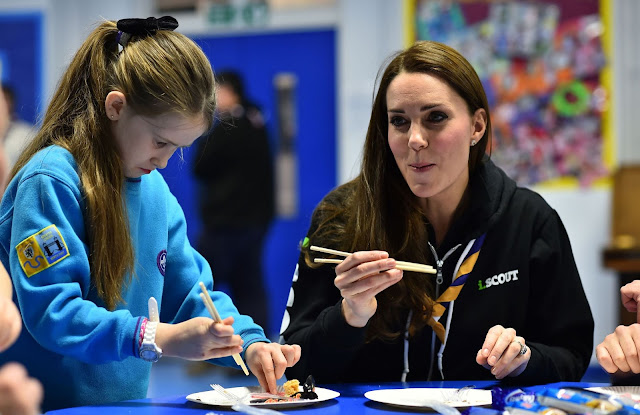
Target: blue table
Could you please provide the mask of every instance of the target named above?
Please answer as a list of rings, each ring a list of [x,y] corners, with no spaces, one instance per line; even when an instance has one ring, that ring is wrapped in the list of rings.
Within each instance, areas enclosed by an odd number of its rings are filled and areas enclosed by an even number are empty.
[[[364,397],[364,393],[371,390],[413,387],[418,388],[432,387],[437,388],[457,388],[472,384],[479,388],[489,389],[498,386],[498,382],[486,381],[444,381],[440,382],[424,382],[369,384],[352,384],[318,385],[341,393],[340,397],[313,405],[280,411],[284,413],[300,415],[321,414],[326,415],[343,414],[355,415],[362,414],[370,415],[377,414],[408,413],[413,411],[386,405],[371,401]],[[122,415],[126,414],[145,415],[157,415],[172,414],[183,415],[228,414],[236,412],[218,407],[194,403],[187,400],[185,396],[156,398],[118,402],[110,404],[65,409],[47,412],[51,415],[88,415],[99,414]],[[606,386],[610,384],[602,383],[581,383],[559,383],[548,385],[555,387],[579,387]]]

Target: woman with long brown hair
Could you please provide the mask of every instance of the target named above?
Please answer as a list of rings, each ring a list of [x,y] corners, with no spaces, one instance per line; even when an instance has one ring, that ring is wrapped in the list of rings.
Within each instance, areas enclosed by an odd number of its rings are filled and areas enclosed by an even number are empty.
[[[481,81],[468,61],[452,48],[436,42],[422,41],[395,55],[383,71],[373,105],[359,176],[331,192],[316,208],[302,248],[282,326],[282,339],[300,344],[305,352],[299,364],[287,370],[287,376],[300,378],[312,373],[318,382],[354,381],[367,382],[455,379],[509,379],[520,382],[580,381],[592,354],[593,321],[564,227],[556,212],[536,193],[519,187],[484,155],[492,137],[488,102]],[[318,253],[309,249],[313,245],[352,253],[336,266],[313,263]],[[398,270],[396,260],[433,264],[437,272],[433,275]]]
[[[87,38],[71,62],[50,102],[39,132],[19,158],[0,206],[0,261],[8,265],[25,328],[14,346],[0,356],[0,361],[17,360],[45,386],[44,410],[146,397],[151,364],[163,355],[192,360],[212,360],[216,364],[237,367],[231,355],[240,353],[263,387],[275,393],[277,379],[299,359],[300,347],[269,343],[261,327],[239,313],[227,295],[213,290],[211,267],[188,243],[184,213],[159,172],[177,150],[190,146],[209,129],[215,107],[214,78],[208,59],[194,42],[174,30],[178,24],[172,17],[103,21]],[[199,296],[199,283],[205,283],[224,322],[214,323]]]

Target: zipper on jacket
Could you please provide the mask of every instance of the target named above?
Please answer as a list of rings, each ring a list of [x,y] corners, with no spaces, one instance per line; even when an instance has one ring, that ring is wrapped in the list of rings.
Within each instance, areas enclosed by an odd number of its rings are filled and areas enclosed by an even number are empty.
[[[428,243],[434,257],[436,264],[436,268],[437,272],[436,277],[437,289],[443,282],[443,273],[442,268],[443,270],[444,261],[456,250],[462,245],[459,244],[452,248],[446,253],[442,259],[439,259],[437,252],[433,246],[429,241]]]
[[[436,278],[436,284],[435,299],[437,300],[440,294],[440,287],[443,282],[443,269],[444,261],[456,250],[462,245],[459,244],[449,250],[442,259],[439,259],[437,252],[431,243],[427,242],[430,248],[436,262],[437,271]],[[432,332],[431,353],[428,376],[428,380],[431,381],[433,372],[435,352],[436,336],[435,331]],[[442,366],[442,355],[438,355],[439,365],[438,363],[439,370]],[[444,377],[440,369],[441,377],[443,380]]]

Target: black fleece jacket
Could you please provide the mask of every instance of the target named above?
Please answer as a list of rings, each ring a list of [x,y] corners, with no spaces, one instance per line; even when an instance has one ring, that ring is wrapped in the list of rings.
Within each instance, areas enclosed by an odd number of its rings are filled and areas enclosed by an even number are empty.
[[[488,370],[477,364],[475,359],[489,329],[495,325],[514,328],[531,349],[531,358],[525,371],[517,377],[504,379],[519,384],[537,384],[561,381],[579,381],[587,369],[592,352],[594,323],[573,256],[567,233],[557,213],[535,192],[518,186],[487,158],[470,181],[470,206],[452,226],[437,250],[439,259],[457,244],[463,244],[443,263],[444,281],[440,293],[450,284],[456,264],[469,241],[486,233],[486,237],[475,266],[454,304],[451,325],[443,355],[444,380],[472,380],[495,379]],[[354,328],[347,324],[342,314],[340,293],[334,285],[335,271],[331,265],[310,269],[300,256],[283,322],[282,342],[301,344],[302,354],[300,362],[285,373],[288,378],[304,379],[311,373],[319,383],[400,381],[404,365],[404,336],[392,342],[377,341],[365,342],[366,328]],[[428,326],[409,339],[409,371],[407,380],[427,380],[431,362],[432,329]],[[353,190],[353,186],[342,186],[325,197],[338,203],[345,199],[345,193]],[[437,362],[433,362],[432,380],[441,380]],[[317,227],[318,216],[314,213],[309,234]],[[441,347],[436,337],[436,351]],[[398,331],[405,331],[403,322]],[[446,322],[446,313],[440,321]]]

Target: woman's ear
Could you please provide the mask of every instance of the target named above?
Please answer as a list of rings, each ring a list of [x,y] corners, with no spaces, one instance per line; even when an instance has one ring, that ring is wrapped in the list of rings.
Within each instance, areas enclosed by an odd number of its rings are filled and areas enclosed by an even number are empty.
[[[472,122],[471,141],[475,143],[479,142],[482,138],[486,130],[487,124],[487,115],[485,109],[481,108],[478,108],[473,115]]]
[[[109,119],[113,121],[120,119],[122,111],[126,104],[126,97],[122,92],[118,91],[110,91],[105,100],[105,104],[106,114]]]

